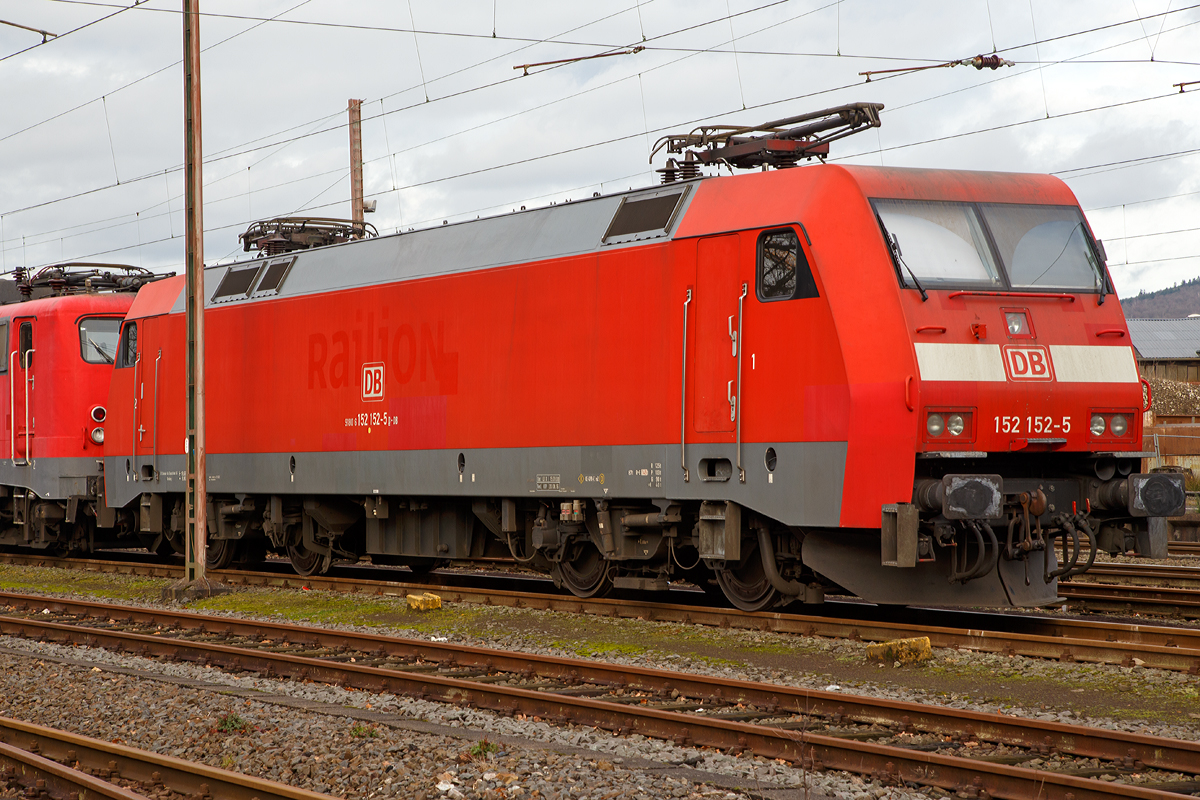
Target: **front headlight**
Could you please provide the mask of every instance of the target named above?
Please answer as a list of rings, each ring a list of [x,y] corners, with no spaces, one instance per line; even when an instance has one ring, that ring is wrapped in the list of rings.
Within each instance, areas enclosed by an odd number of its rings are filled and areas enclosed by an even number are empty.
[[[1091,416],[1090,427],[1091,433],[1095,436],[1102,436],[1106,430],[1106,422],[1103,416],[1096,414]]]
[[[944,418],[939,414],[934,413],[927,416],[927,431],[930,436],[935,437],[940,436],[945,428]]]
[[[953,414],[948,417],[946,429],[951,435],[956,437],[962,434],[965,428],[964,418],[958,414]]]
[[[1128,429],[1128,423],[1126,418],[1122,415],[1114,415],[1108,425],[1112,435],[1119,437],[1124,435]]]

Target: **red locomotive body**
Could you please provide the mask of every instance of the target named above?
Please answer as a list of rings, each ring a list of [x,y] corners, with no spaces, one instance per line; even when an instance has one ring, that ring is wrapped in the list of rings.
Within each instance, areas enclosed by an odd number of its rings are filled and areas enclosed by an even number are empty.
[[[0,402],[5,420],[0,451],[0,513],[7,523],[0,532],[0,544],[66,551],[88,549],[117,535],[110,527],[97,531],[97,510],[104,508],[101,479],[107,398],[120,325],[135,298],[133,293],[149,276],[138,268],[82,264],[48,267],[27,280],[23,274],[18,282],[24,301],[0,304],[0,347],[4,348],[0,371]]]
[[[1138,474],[1142,393],[1123,317],[1095,242],[1070,190],[1051,176],[820,166],[696,180],[411,233],[288,253],[206,270],[209,556],[214,564],[267,547],[286,552],[304,574],[359,556],[416,567],[499,552],[546,571],[581,596],[617,587],[654,588],[682,575],[753,610],[840,587],[877,602],[1033,605],[1054,601],[1057,577],[1079,567],[1080,543],[1165,549],[1158,523],[1183,505],[1178,476]],[[109,505],[138,509],[142,533],[179,536],[183,489],[183,286],[179,279],[144,286],[125,323],[111,387],[105,475]]]

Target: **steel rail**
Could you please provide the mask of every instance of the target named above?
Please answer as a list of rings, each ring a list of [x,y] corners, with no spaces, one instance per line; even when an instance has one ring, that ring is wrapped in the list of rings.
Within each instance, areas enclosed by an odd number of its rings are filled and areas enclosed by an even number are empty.
[[[99,797],[123,800],[144,800],[144,796],[64,765],[64,763],[97,770],[103,775],[141,782],[145,788],[166,787],[185,796],[208,796],[230,800],[328,800],[330,796],[194,762],[42,726],[10,718],[0,717],[0,755],[5,759],[35,758],[38,766],[29,768],[58,776],[59,780],[80,782],[72,791],[79,791],[81,797]]]
[[[828,768],[870,775],[888,783],[909,782],[951,790],[972,789],[977,797],[1022,799],[1036,797],[1051,800],[1105,800],[1119,797],[1146,800],[1178,800],[1179,794],[1131,785],[868,742],[607,701],[425,673],[416,673],[231,646],[0,616],[0,632],[10,635],[35,635],[51,641],[73,641],[151,656],[176,657],[225,667],[382,692],[400,693],[437,701],[602,728],[621,733],[633,733],[690,746],[746,750],[765,757],[783,759],[810,769]]]
[[[1200,774],[1200,742],[1183,741],[939,706],[602,662],[322,628],[76,600],[60,600],[0,593],[0,601],[19,602],[19,597],[34,614],[40,609],[168,628],[155,638],[168,639],[183,631],[231,635],[328,648],[348,648],[377,656],[398,656],[460,667],[482,667],[490,671],[533,674],[574,684],[585,682],[665,694],[673,689],[685,697],[798,711],[802,713],[945,735],[968,735],[983,740],[1042,750],[1054,750],[1076,756],[1112,760],[1140,761],[1154,768]]]
[[[61,800],[71,797],[104,798],[111,800],[145,800],[144,796],[21,748],[0,742],[0,785],[6,785],[10,788],[23,787],[35,797],[49,796]]]
[[[1170,613],[1192,617],[1200,615],[1200,593],[1194,589],[1128,584],[1117,585],[1093,582],[1069,582],[1060,584],[1059,594],[1077,603],[1084,603],[1090,607],[1114,608],[1120,610],[1148,610],[1154,613]]]
[[[882,621],[844,619],[780,612],[743,612],[735,609],[605,598],[580,599],[572,596],[399,582],[361,581],[325,576],[305,579],[279,574],[220,571],[220,579],[229,585],[251,585],[290,588],[302,586],[350,593],[364,591],[401,597],[414,592],[434,591],[449,601],[626,618],[876,642],[928,635],[932,646],[1059,660],[1132,666],[1134,656],[1149,667],[1200,674],[1200,632],[1183,628],[1131,625],[1085,620],[1048,620],[1040,625],[1049,633],[1030,634]]]
[[[212,577],[228,585],[312,589],[402,597],[411,593],[436,592],[449,602],[479,604],[698,625],[872,642],[928,635],[932,646],[1056,660],[1132,666],[1136,657],[1147,667],[1200,674],[1200,631],[1180,627],[1137,625],[1092,620],[1020,618],[1040,632],[1029,634],[884,621],[845,619],[779,612],[742,612],[734,609],[606,598],[581,599],[573,596],[393,581],[384,581],[231,570],[213,570]],[[0,561],[162,577],[179,577],[180,567],[1,554]]]
[[[1187,578],[1200,579],[1200,565],[1185,565],[1163,564],[1151,562],[1121,563],[1117,562],[1096,562],[1085,574],[1091,576],[1145,577],[1152,578]]]

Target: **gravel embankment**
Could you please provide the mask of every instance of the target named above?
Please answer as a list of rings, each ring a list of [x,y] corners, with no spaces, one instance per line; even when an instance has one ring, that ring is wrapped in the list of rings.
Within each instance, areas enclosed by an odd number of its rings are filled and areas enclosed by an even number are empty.
[[[766,798],[800,797],[796,787],[807,781],[815,796],[852,798],[941,796],[934,790],[891,789],[842,774],[804,773],[787,765],[684,748],[638,737],[623,738],[587,728],[565,728],[432,703],[313,684],[276,681],[77,648],[0,640],[0,647],[36,648],[48,656],[95,659],[105,670],[131,668],[212,684],[195,704],[233,703],[208,710],[197,732],[231,709],[264,730],[273,725],[275,749],[313,753],[300,764],[341,763],[350,747],[415,742],[425,736],[408,762],[393,754],[365,757],[358,767],[368,772],[382,758],[404,774],[404,784],[374,796],[454,797],[452,789],[468,796],[486,796],[472,787],[489,772],[517,775],[498,797],[573,797],[725,797],[737,789]],[[537,611],[451,604],[446,611],[421,615],[376,608],[372,613],[386,624],[358,625],[324,623],[324,627],[418,638],[444,638],[466,644],[635,665],[841,691],[1185,739],[1200,739],[1200,677],[1142,668],[1053,662],[964,651],[935,650],[933,662],[917,668],[865,667],[864,643],[632,620],[614,620]],[[297,620],[296,591],[247,589],[228,606],[259,609],[258,615],[228,611],[206,613],[289,622],[262,609],[285,609]],[[483,766],[479,758],[459,762],[458,756],[478,744],[486,734],[514,763]],[[305,593],[322,620],[336,618],[327,610],[339,604],[379,604],[381,600]],[[39,684],[24,682],[26,669],[4,669],[5,707]],[[157,692],[182,691],[141,679],[133,706],[153,704]],[[215,740],[210,733],[187,745],[218,766],[228,753],[221,749],[207,753]],[[253,765],[271,757],[244,738],[238,757]],[[89,716],[111,726],[124,713],[120,704],[110,713],[100,704]],[[323,718],[315,744],[301,738],[314,714]],[[348,732],[355,722],[376,727],[378,736],[353,736]],[[562,770],[584,773],[574,786],[555,781]],[[311,702],[334,704],[313,713],[286,705]],[[11,573],[25,592],[31,569]],[[310,789],[322,772],[295,778]],[[253,694],[239,699],[211,694],[221,690]],[[70,697],[66,691],[37,689],[45,697]],[[561,759],[548,766],[550,754]]]
[[[104,651],[0,637],[0,714],[349,798],[646,798],[789,798],[807,785],[814,799],[926,798],[921,792],[893,789],[837,773],[809,773],[760,758],[734,757],[706,750],[678,747],[639,736],[619,737],[588,727],[561,727],[403,697],[348,690],[326,685],[231,675],[212,668],[169,663]]]

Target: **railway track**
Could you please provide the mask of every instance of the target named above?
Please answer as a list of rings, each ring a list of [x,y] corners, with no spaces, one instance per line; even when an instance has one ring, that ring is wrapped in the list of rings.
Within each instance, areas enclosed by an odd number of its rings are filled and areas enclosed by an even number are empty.
[[[1200,593],[1194,588],[1175,588],[1159,586],[1147,586],[1127,583],[1113,584],[1094,581],[1060,583],[1059,595],[1069,599],[1076,609],[1108,613],[1162,615],[1178,616],[1193,619],[1200,617]]]
[[[0,783],[12,788],[25,788],[27,797],[80,798],[104,798],[110,800],[144,800],[148,793],[159,797],[165,789],[179,797],[216,798],[223,800],[328,800],[329,796],[197,763],[0,716]]]
[[[927,635],[934,647],[978,651],[1056,660],[1132,666],[1139,662],[1146,667],[1200,674],[1200,631],[1185,627],[1134,625],[1091,619],[902,608],[902,619],[876,619],[863,615],[880,609],[859,603],[828,603],[820,609],[850,616],[840,617],[780,612],[746,612],[707,605],[706,595],[699,592],[668,592],[662,601],[631,600],[617,597],[582,599],[570,595],[547,593],[553,587],[547,580],[483,576],[484,588],[465,584],[464,575],[428,575],[435,581],[409,582],[358,577],[326,576],[303,578],[290,573],[210,569],[209,576],[233,586],[300,588],[402,597],[411,593],[436,592],[449,602],[527,608],[592,615],[866,641],[881,641]],[[0,560],[18,563],[161,577],[178,577],[181,567],[133,562],[46,558],[26,555],[0,554]],[[941,624],[921,624],[913,619],[929,619]]]
[[[396,694],[670,740],[684,746],[709,747],[782,759],[807,767],[845,770],[896,783],[911,783],[999,798],[1095,798],[1132,797],[1161,800],[1200,789],[1200,743],[941,707],[637,667],[275,623],[265,623],[191,613],[3,593],[0,634],[97,647],[154,657],[195,662],[227,669]],[[1061,772],[1020,766],[1053,753],[1061,759]]]
[[[1140,562],[1103,562],[1095,564],[1083,575],[1071,581],[1072,584],[1101,583],[1112,585],[1132,584],[1146,586],[1163,586],[1190,589],[1200,589],[1200,566],[1163,564]]]

